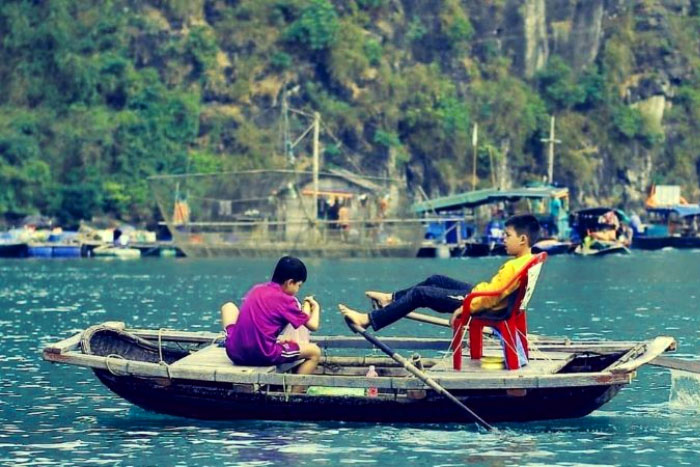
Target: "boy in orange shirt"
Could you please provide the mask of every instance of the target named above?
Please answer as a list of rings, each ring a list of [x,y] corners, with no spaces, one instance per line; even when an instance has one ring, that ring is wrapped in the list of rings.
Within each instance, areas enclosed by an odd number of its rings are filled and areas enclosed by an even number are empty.
[[[514,258],[503,264],[496,275],[488,282],[483,282],[473,286],[468,283],[440,275],[431,276],[424,281],[406,289],[397,291],[392,294],[367,290],[366,295],[379,306],[370,313],[362,313],[351,309],[344,305],[339,305],[340,312],[348,319],[357,325],[365,328],[371,325],[376,332],[421,307],[427,307],[441,313],[452,313],[451,322],[461,314],[463,297],[473,291],[497,290],[505,286],[527,263],[532,258],[531,247],[537,240],[540,228],[539,222],[533,215],[517,215],[507,220],[505,224],[504,242],[507,253]],[[487,310],[502,311],[508,304],[507,296],[519,287],[517,283],[501,297],[478,297],[472,301],[470,313]]]

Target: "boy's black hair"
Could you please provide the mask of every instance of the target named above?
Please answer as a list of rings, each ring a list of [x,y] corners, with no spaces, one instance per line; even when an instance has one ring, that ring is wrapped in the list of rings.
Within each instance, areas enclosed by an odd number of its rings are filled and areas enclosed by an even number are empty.
[[[307,270],[303,262],[298,258],[289,256],[285,256],[280,258],[274,270],[271,281],[281,285],[287,280],[292,279],[295,283],[300,281],[305,282],[307,278]]]
[[[539,221],[532,215],[528,214],[518,215],[510,217],[505,223],[505,227],[512,227],[518,235],[524,235],[528,238],[529,247],[536,243],[539,237],[540,227]]]

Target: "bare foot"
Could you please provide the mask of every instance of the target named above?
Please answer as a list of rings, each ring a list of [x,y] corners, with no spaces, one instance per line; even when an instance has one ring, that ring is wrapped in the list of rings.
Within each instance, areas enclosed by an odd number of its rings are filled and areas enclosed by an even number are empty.
[[[374,300],[378,303],[380,307],[386,306],[392,302],[392,294],[382,292],[374,291],[366,291],[365,294],[370,300]]]
[[[357,325],[363,328],[367,328],[370,323],[368,314],[355,311],[350,309],[346,306],[342,304],[339,304],[338,307],[341,313],[344,317],[352,322]]]

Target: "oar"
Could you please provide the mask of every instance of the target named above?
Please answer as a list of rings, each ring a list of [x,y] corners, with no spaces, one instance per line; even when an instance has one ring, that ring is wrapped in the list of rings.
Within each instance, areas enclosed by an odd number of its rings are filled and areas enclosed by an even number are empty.
[[[406,318],[416,321],[425,323],[429,324],[433,324],[438,326],[452,328],[448,319],[436,317],[429,315],[415,312],[411,312],[406,315]],[[485,328],[483,331],[484,335],[490,336],[494,335],[493,331],[489,328]]]
[[[680,370],[692,373],[700,374],[700,361],[693,361],[676,359],[662,356],[660,356],[648,362],[649,365],[672,369]]]
[[[419,313],[415,312],[410,312],[406,317],[412,320],[445,327],[451,327],[448,319],[441,318]]]
[[[435,381],[385,344],[380,341],[374,336],[368,333],[366,330],[346,319],[347,324],[353,332],[360,334],[372,344],[381,350],[419,379],[434,390],[447,398],[452,402],[460,407],[464,411],[478,424],[490,431],[496,430],[489,424],[455,397],[449,392]]]

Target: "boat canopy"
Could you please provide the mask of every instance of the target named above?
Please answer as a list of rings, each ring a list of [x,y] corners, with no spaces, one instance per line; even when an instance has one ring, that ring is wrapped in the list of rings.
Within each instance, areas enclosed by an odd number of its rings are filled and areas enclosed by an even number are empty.
[[[556,198],[568,197],[568,188],[545,186],[531,187],[507,190],[495,189],[485,189],[465,192],[457,194],[436,198],[413,204],[412,211],[419,214],[431,212],[452,211],[464,208],[474,208],[482,205],[494,203],[502,201],[516,201],[522,198],[531,199]]]
[[[680,205],[676,205],[659,207],[649,207],[646,209],[649,213],[666,214],[673,212],[677,213],[680,217],[684,217],[700,215],[700,205],[694,204],[684,204]]]

